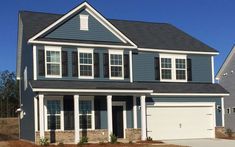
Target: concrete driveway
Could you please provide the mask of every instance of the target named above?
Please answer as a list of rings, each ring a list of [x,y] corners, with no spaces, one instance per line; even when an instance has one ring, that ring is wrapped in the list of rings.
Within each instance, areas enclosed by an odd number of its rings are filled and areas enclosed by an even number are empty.
[[[190,139],[188,140],[170,140],[164,141],[165,143],[170,144],[180,145],[184,146],[199,147],[235,147],[235,140],[219,139]]]

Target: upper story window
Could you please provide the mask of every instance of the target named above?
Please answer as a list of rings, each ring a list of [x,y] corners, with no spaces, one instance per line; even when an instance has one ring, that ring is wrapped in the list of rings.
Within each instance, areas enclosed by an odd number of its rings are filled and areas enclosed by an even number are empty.
[[[176,55],[164,54],[160,54],[160,80],[163,81],[170,81],[168,82],[175,81],[186,82],[187,80],[187,60],[186,55]]]
[[[121,50],[109,50],[109,72],[110,70],[109,75],[110,79],[124,79],[124,75],[123,60],[123,51]]]
[[[94,78],[94,74],[93,70],[94,72],[93,59],[93,49],[86,48],[82,49],[83,48],[78,48],[78,58],[79,74],[79,78]]]
[[[46,67],[45,69],[46,77],[48,77],[61,78],[62,74],[61,76],[61,47],[51,46],[45,46],[45,67]]]
[[[88,15],[82,15],[81,13],[80,18],[80,30],[88,31],[89,29],[89,25],[88,21],[89,17]]]

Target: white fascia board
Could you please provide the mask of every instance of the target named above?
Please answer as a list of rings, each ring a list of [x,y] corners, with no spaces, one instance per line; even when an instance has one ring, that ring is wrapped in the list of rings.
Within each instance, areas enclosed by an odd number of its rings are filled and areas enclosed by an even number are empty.
[[[86,93],[86,92],[90,93],[88,92],[103,93],[151,93],[154,91],[152,90],[121,90],[105,89],[55,89],[39,88],[33,88],[33,91],[36,92],[82,92]]]
[[[88,12],[90,13],[109,30],[117,37],[122,41],[122,42],[127,43],[126,41],[127,41],[136,48],[137,46],[129,39],[115,27],[109,22],[100,14],[86,2],[84,2],[77,7],[70,11],[66,14],[64,15],[59,19],[44,29],[28,40],[28,43],[32,43],[32,41],[33,41],[40,36],[54,27],[58,24],[63,21],[71,15],[77,12],[81,9],[85,7]]]
[[[215,79],[218,80],[219,80],[221,76],[223,71],[225,70],[226,66],[227,64],[228,66],[228,64],[232,58],[233,53],[234,55],[235,49],[235,45],[234,45],[231,50],[227,57],[226,58],[224,62],[218,72]]]
[[[219,55],[219,53],[217,52],[204,52],[190,51],[185,51],[175,50],[161,49],[146,48],[138,48],[139,51],[143,51],[154,52],[171,53],[186,54],[196,54],[211,55]]]
[[[37,44],[41,44],[46,45],[44,44],[51,45],[63,45],[74,46],[89,47],[97,47],[112,48],[120,48],[118,49],[122,48],[125,49],[123,48],[128,49],[135,49],[138,47],[133,46],[117,45],[113,45],[97,44],[93,44],[79,43],[75,43],[61,42],[45,41],[31,40],[33,41],[29,41],[28,43]]]
[[[149,95],[156,96],[228,96],[231,94],[225,93],[152,93]]]

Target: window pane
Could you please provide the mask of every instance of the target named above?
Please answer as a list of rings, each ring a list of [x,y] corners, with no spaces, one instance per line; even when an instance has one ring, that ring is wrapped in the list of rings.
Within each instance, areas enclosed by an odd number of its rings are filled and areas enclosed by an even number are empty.
[[[60,75],[60,65],[58,64],[49,64],[48,62],[47,67],[47,75]]]
[[[171,79],[171,70],[169,69],[162,69],[162,79]]]
[[[164,68],[171,68],[171,58],[161,58],[161,67]]]
[[[185,59],[176,59],[176,68],[181,69],[185,69],[186,65],[185,67]]]
[[[111,77],[122,77],[122,67],[116,66],[111,66]]]
[[[91,129],[92,127],[91,119],[91,115],[80,115],[80,128],[83,129]]]
[[[80,65],[80,76],[92,76],[92,65]]]
[[[60,52],[58,51],[48,51],[46,52],[47,56],[47,62],[60,62]]]
[[[53,130],[60,129],[60,116],[50,115],[48,117],[47,115],[48,123],[48,128],[49,130]]]
[[[80,64],[92,64],[92,53],[80,53]]]
[[[122,65],[122,55],[114,54],[112,54],[110,55],[111,59],[111,65]]]
[[[92,108],[92,102],[89,100],[83,100],[79,102],[79,113],[82,114],[91,114]]]
[[[60,100],[47,100],[47,114],[52,114],[52,115],[56,114],[60,114],[61,113],[60,110],[61,112]]]
[[[176,70],[176,79],[178,80],[182,79],[180,80],[185,80],[186,79],[185,70]]]

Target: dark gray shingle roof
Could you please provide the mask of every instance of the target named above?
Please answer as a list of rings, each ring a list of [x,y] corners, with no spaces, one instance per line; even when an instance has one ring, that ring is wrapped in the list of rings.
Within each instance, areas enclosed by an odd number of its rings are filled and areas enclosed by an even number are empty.
[[[118,20],[109,19],[107,20],[117,28],[131,40],[140,48],[149,48],[156,49],[175,50],[187,51],[210,52],[218,52],[212,48],[198,40],[192,37],[181,30],[177,28],[170,24],[164,23],[160,23],[142,22],[138,21]],[[45,28],[51,24],[62,16],[61,14],[53,14],[37,12],[21,11],[20,15],[23,21],[24,29],[24,33],[27,40],[32,37]]]
[[[210,93],[215,94],[228,93],[223,87],[218,84],[202,83],[158,83],[138,82],[131,83],[119,82],[96,82],[68,81],[51,81],[53,80],[47,81],[43,80],[40,80],[36,81],[30,81],[32,88],[36,88],[57,89],[116,89],[129,90],[127,89],[134,90],[153,90],[154,93],[206,93]]]

